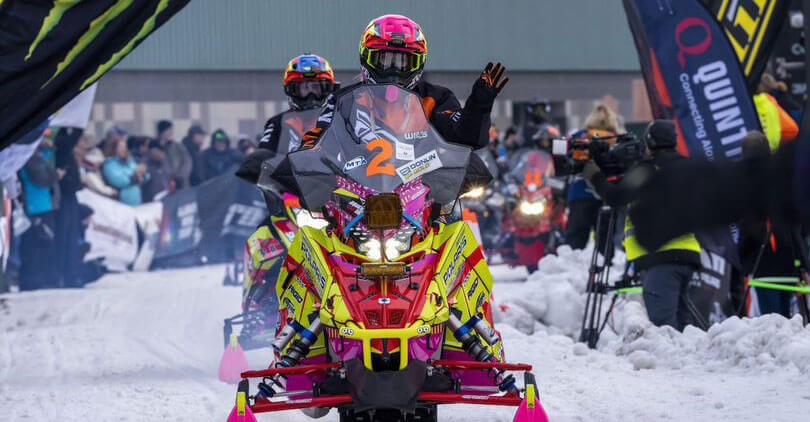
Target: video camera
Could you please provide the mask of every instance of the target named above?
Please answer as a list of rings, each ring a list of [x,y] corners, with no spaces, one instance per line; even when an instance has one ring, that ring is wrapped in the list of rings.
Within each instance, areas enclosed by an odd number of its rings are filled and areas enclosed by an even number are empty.
[[[620,175],[644,158],[646,149],[645,144],[632,134],[626,134],[588,137],[582,136],[573,136],[568,139],[558,139],[553,141],[552,151],[553,155],[566,158],[569,165],[564,169],[558,169],[557,175],[571,175],[581,173],[586,162],[592,158],[604,174],[610,177]]]

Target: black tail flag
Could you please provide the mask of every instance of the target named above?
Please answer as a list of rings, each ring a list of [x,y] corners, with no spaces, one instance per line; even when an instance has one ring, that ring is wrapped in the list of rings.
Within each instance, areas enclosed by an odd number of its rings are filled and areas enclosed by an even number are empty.
[[[0,150],[20,138],[43,121],[118,63],[154,31],[185,6],[190,0],[96,0],[92,1],[70,0],[0,0]]]
[[[752,91],[757,87],[779,33],[787,18],[791,0],[702,0],[707,6],[723,29],[739,61],[748,86]]]

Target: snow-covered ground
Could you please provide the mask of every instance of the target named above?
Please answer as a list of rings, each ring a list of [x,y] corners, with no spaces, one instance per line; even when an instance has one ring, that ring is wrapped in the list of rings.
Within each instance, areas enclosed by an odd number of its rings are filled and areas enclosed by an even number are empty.
[[[515,282],[526,277],[524,270],[495,267],[497,316],[510,360],[534,364],[542,400],[553,421],[790,421],[810,414],[810,393],[804,380],[810,373],[810,329],[803,328],[798,320],[769,317],[747,320],[731,319],[705,333],[689,329],[684,334],[648,325],[641,303],[622,302],[611,327],[607,329],[597,352],[573,342],[584,303],[583,291],[589,253],[563,250],[560,257],[550,257],[541,262],[541,270],[526,282]],[[218,382],[216,372],[222,349],[222,319],[238,312],[240,289],[220,286],[224,267],[216,266],[182,270],[110,275],[82,290],[52,290],[0,296],[0,421],[224,421],[232,403],[234,387]],[[511,409],[451,406],[440,409],[440,420],[455,421],[510,421]],[[308,420],[297,411],[274,416],[259,416],[259,420],[279,422]],[[266,366],[267,352],[249,352],[252,366]],[[324,419],[329,422],[338,420],[334,413]]]

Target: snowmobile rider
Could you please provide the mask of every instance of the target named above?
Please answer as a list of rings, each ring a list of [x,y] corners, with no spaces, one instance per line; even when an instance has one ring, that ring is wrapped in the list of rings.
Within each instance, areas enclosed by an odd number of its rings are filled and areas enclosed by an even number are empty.
[[[328,95],[335,91],[339,84],[335,83],[334,74],[328,61],[320,56],[308,53],[294,58],[289,62],[284,73],[283,88],[286,95],[290,109],[272,117],[266,122],[263,134],[259,142],[259,148],[270,150],[277,153],[284,153],[296,150],[300,147],[300,139],[297,143],[291,142],[287,151],[279,151],[279,141],[282,128],[282,118],[291,111],[299,111],[320,108],[322,107]],[[312,128],[306,127],[303,133]]]
[[[270,118],[266,123],[256,151],[248,155],[236,173],[237,176],[253,184],[257,183],[259,176],[262,162],[274,154],[282,154],[299,149],[304,135],[307,131],[315,126],[315,120],[327,97],[339,87],[339,83],[335,82],[333,70],[327,60],[314,54],[307,53],[293,58],[289,62],[285,70],[283,80],[283,88],[288,100],[289,109]],[[291,113],[309,111],[315,112],[311,123],[302,121],[300,116],[296,120],[300,133],[292,136],[288,145],[280,145],[284,119]]]
[[[554,124],[551,115],[551,106],[549,102],[541,100],[537,100],[527,104],[527,116],[521,130],[521,138],[524,147],[533,148],[538,148],[551,154],[553,139],[561,137],[559,127]]]
[[[422,104],[429,121],[445,140],[478,149],[486,147],[489,141],[490,113],[496,97],[509,79],[505,77],[505,68],[499,63],[495,64],[489,63],[474,84],[470,95],[463,108],[456,97],[449,89],[426,82],[422,78],[427,57],[427,39],[419,24],[404,16],[391,14],[373,19],[364,30],[359,46],[359,54],[362,71],[362,83],[393,83],[416,92],[422,99]],[[331,124],[334,107],[339,97],[357,86],[353,85],[337,91],[329,97],[320,117],[316,128],[307,134],[304,140],[304,148],[314,146],[325,129]]]
[[[688,295],[688,286],[694,272],[699,268],[701,247],[694,234],[688,233],[670,240],[655,252],[648,252],[637,242],[632,221],[626,216],[624,230],[624,246],[628,262],[632,264],[640,275],[643,287],[643,297],[648,316],[652,323],[658,326],[669,325],[680,331],[690,322],[706,328],[705,322],[699,320],[699,315]],[[685,159],[676,151],[677,139],[675,124],[668,120],[656,120],[649,125],[644,136],[644,141],[650,154],[648,159],[630,169],[624,177],[616,184],[611,183],[592,159],[587,163],[582,174],[609,206],[616,208],[629,204],[636,199],[640,185],[659,169],[663,169]]]

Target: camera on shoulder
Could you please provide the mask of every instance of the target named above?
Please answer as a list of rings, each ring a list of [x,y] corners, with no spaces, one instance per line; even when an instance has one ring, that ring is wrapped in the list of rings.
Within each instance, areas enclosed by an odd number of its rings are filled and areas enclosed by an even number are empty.
[[[622,175],[630,168],[644,159],[646,148],[645,143],[632,134],[627,133],[616,135],[594,136],[578,136],[574,135],[566,139],[558,139],[553,141],[552,153],[556,156],[566,157],[569,164],[565,170],[567,175],[580,174],[588,160],[593,159],[603,173],[609,177]]]

